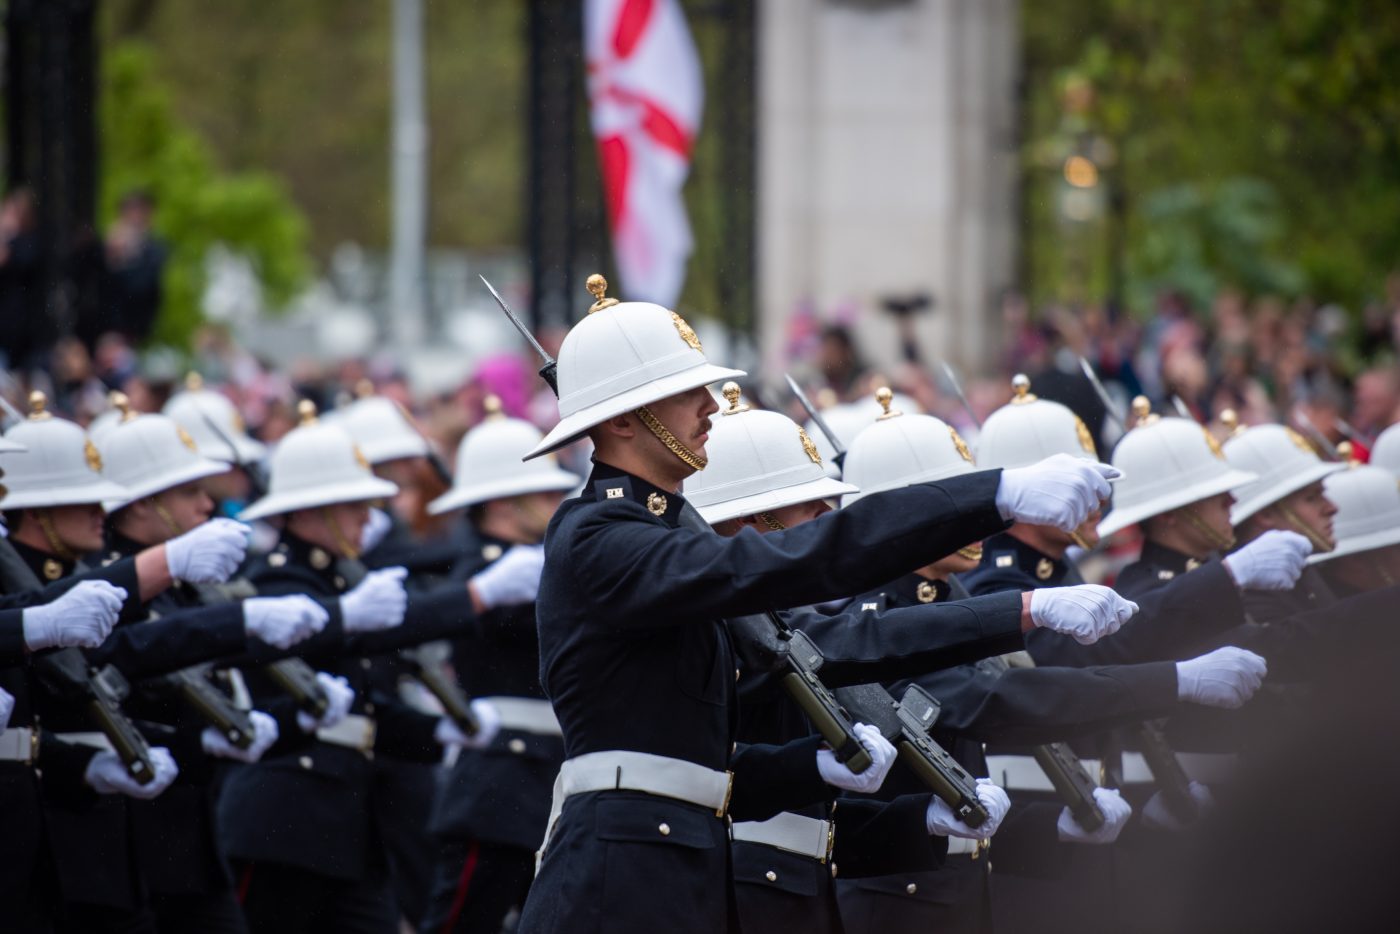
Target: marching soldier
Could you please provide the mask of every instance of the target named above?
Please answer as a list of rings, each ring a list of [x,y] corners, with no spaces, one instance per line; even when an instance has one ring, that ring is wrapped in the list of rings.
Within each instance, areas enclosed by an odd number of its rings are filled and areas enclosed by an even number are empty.
[[[690,325],[660,305],[605,299],[601,277],[589,283],[599,301],[564,339],[558,364],[560,422],[528,456],[541,455],[587,435],[593,443],[595,467],[581,497],[565,502],[550,524],[538,611],[543,682],[561,724],[567,757],[559,774],[540,870],[520,920],[520,931],[717,931],[729,928],[730,874],[725,816],[760,820],[825,795],[816,759],[804,750],[750,748],[733,757],[734,652],[720,619],[834,598],[872,586],[887,569],[920,566],[937,557],[941,527],[962,522],[974,537],[1029,516],[1074,527],[1108,488],[1099,468],[1071,465],[1030,478],[987,472],[949,489],[930,485],[872,498],[861,508],[783,532],[725,538],[682,524],[682,511],[692,509],[678,491],[684,479],[705,466],[710,417],[718,408],[705,385],[742,373],[709,364]],[[981,643],[1011,642],[1031,621],[1022,617],[977,635]],[[1120,624],[1118,618],[1090,620],[1084,638],[1092,639]],[[1050,485],[1064,495],[1053,499],[1041,492]]]
[[[541,686],[534,599],[527,603],[481,613],[473,626],[452,640],[452,663],[464,687],[493,704],[501,714],[501,731],[488,747],[460,752],[435,796],[429,829],[441,845],[433,876],[429,910],[420,929],[424,932],[498,932],[510,911],[522,907],[535,873],[535,850],[546,829],[552,781],[565,757],[558,722]],[[500,584],[521,588],[520,596],[536,594],[543,556],[538,544],[566,492],[577,487],[581,478],[560,468],[552,454],[521,464],[521,457],[539,443],[543,435],[529,422],[504,417],[494,396],[486,399],[487,418],[463,438],[457,453],[454,487],[429,504],[429,512],[439,516],[465,509],[466,544],[452,578],[464,580],[482,569],[520,562],[520,571]]]
[[[180,425],[192,439],[202,456],[230,465],[230,471],[207,478],[204,488],[215,501],[219,514],[233,518],[248,501],[255,486],[253,475],[268,451],[262,443],[248,436],[242,416],[227,397],[206,387],[200,374],[192,372],[186,376],[184,390],[171,396],[161,411]]]
[[[1311,557],[1308,561],[1317,568],[1330,588],[1341,598],[1347,597],[1400,583],[1400,521],[1400,492],[1394,475],[1386,469],[1351,462],[1348,470],[1329,475],[1324,481],[1325,496],[1338,508],[1333,520],[1335,547],[1330,551]],[[1345,455],[1351,451],[1339,445]]]

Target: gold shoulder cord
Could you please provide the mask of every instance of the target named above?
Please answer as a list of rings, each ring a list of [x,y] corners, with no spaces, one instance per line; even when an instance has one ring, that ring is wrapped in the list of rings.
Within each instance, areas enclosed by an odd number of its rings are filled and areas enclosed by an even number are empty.
[[[704,470],[708,462],[706,458],[699,455],[689,449],[677,439],[674,435],[645,405],[634,410],[634,413],[650,432],[658,438],[676,457],[696,471]]]

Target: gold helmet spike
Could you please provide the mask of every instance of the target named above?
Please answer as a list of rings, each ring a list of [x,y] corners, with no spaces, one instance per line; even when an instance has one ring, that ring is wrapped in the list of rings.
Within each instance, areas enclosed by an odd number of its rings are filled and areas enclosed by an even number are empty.
[[[317,413],[317,408],[314,402],[309,399],[303,399],[298,402],[296,409],[298,416],[300,426],[307,426],[316,424],[318,420]]]
[[[1361,463],[1356,453],[1354,445],[1349,440],[1343,440],[1336,445],[1337,454],[1340,461],[1347,464],[1349,468],[1357,468]]]
[[[121,414],[119,421],[121,423],[125,423],[136,419],[137,415],[132,408],[129,398],[126,394],[120,391],[114,390],[109,395],[109,401],[113,408],[117,409]]]
[[[29,419],[33,421],[47,420],[53,416],[46,410],[48,400],[46,394],[39,390],[34,390],[29,395],[28,400],[30,408],[30,412]]]
[[[1134,427],[1149,425],[1158,421],[1161,417],[1152,413],[1150,401],[1145,395],[1138,395],[1132,400],[1131,407],[1135,418]]]
[[[482,407],[485,419],[501,419],[505,418],[502,402],[499,396],[492,394],[487,394],[482,401]]]
[[[1023,372],[1013,375],[1012,388],[1015,395],[1010,404],[1026,404],[1037,401],[1038,397],[1029,391],[1031,387],[1031,381]]]
[[[1233,409],[1226,409],[1221,411],[1219,418],[1220,422],[1226,429],[1228,437],[1234,437],[1244,433],[1245,429],[1240,423],[1238,413]]]
[[[722,414],[726,416],[749,411],[751,407],[741,402],[741,387],[735,381],[728,381],[722,385],[721,393],[727,402],[729,406]]]
[[[589,315],[620,303],[617,299],[604,297],[608,286],[607,280],[603,275],[595,273],[589,276],[586,282],[586,290],[595,297],[595,301],[589,310]]]
[[[201,391],[204,387],[204,379],[200,373],[192,370],[187,373],[184,382],[185,387],[187,391],[194,392]]]
[[[876,400],[881,406],[883,410],[882,414],[876,418],[881,421],[903,415],[901,411],[891,409],[894,395],[892,390],[887,386],[881,386],[876,390],[875,395]]]

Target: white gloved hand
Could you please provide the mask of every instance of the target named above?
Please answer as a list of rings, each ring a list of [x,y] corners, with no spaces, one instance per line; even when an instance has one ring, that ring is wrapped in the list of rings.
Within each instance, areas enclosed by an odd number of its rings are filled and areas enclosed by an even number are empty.
[[[1248,650],[1232,646],[1225,646],[1193,659],[1176,663],[1179,700],[1210,706],[1233,709],[1240,707],[1253,696],[1267,674],[1267,664],[1264,658]]]
[[[1224,565],[1239,588],[1263,590],[1288,590],[1294,587],[1313,549],[1308,538],[1296,532],[1285,530],[1269,530],[1224,559]]]
[[[832,750],[823,748],[817,751],[817,764],[819,775],[825,783],[843,790],[861,793],[873,793],[880,788],[896,757],[895,747],[873,726],[857,722],[854,726],[854,733],[871,758],[871,764],[861,773],[853,773],[845,763],[838,762]]]
[[[1145,824],[1158,829],[1177,831],[1182,830],[1195,821],[1183,821],[1174,813],[1164,800],[1162,791],[1157,791],[1143,808],[1142,816]],[[1214,805],[1214,800],[1208,786],[1192,780],[1189,785],[1190,794],[1197,806],[1197,819]]]
[[[367,521],[363,527],[360,537],[359,547],[361,553],[368,553],[384,540],[393,527],[393,521],[387,512],[376,507],[370,507]]]
[[[452,745],[469,749],[480,749],[488,747],[499,732],[501,725],[500,713],[493,704],[483,699],[472,699],[471,709],[481,727],[474,736],[467,736],[450,717],[444,717],[438,721],[434,733],[435,740],[442,746]]]
[[[995,833],[1010,807],[1010,798],[1003,789],[991,782],[990,778],[978,778],[977,783],[977,794],[980,802],[988,814],[988,818],[978,827],[974,828],[957,818],[948,804],[935,796],[929,805],[926,815],[926,825],[930,835],[950,836],[971,839],[987,839]]]
[[[329,620],[329,613],[324,607],[304,593],[277,597],[257,597],[246,599],[243,603],[245,634],[285,650],[323,629]]]
[[[996,494],[996,505],[1003,518],[1029,524],[1053,526],[1067,532],[1074,531],[1111,496],[1109,481],[1123,476],[1115,467],[1060,453],[1029,466],[1004,470]]]
[[[50,603],[23,608],[21,617],[24,641],[31,650],[59,647],[95,648],[103,643],[116,623],[128,594],[125,589],[102,580],[87,580],[77,584]]]
[[[14,709],[16,701],[14,696],[2,688],[0,688],[0,732],[2,732],[8,727],[8,723]]]
[[[536,600],[544,561],[543,545],[514,545],[501,558],[471,578],[470,584],[485,607],[489,609],[501,606],[526,604]]]
[[[1057,823],[1058,836],[1061,842],[1101,845],[1114,843],[1131,816],[1133,809],[1116,790],[1095,787],[1093,794],[1095,801],[1104,817],[1104,823],[1097,831],[1089,832],[1079,825],[1068,807],[1063,809]]]
[[[1111,589],[1100,585],[1085,584],[1065,587],[1039,589],[1032,592],[1029,610],[1034,625],[1071,636],[1078,643],[1088,645],[1115,632],[1138,611],[1138,605],[1122,597]]]
[[[297,724],[304,733],[311,733],[320,728],[331,728],[343,720],[349,712],[356,694],[344,677],[332,675],[324,672],[316,672],[316,679],[327,696],[328,702],[327,710],[319,720],[304,711],[297,711]]]
[[[371,632],[397,627],[404,622],[408,599],[404,581],[408,571],[402,567],[392,567],[369,572],[357,586],[340,597],[340,601],[345,631],[349,633]]]
[[[251,534],[251,527],[228,518],[213,518],[192,530],[165,542],[167,565],[172,578],[193,583],[221,583],[227,581],[243,562]]]
[[[259,710],[250,710],[249,719],[253,728],[253,740],[249,747],[245,749],[234,745],[221,733],[213,727],[206,727],[201,734],[201,745],[205,752],[212,756],[231,759],[247,763],[257,762],[266,751],[277,740],[279,733],[277,722],[269,715]]]
[[[153,780],[143,785],[133,779],[118,755],[114,752],[105,750],[97,752],[90,761],[84,775],[85,782],[100,794],[121,794],[144,800],[150,800],[160,795],[177,777],[179,769],[168,749],[163,747],[152,747],[150,751],[155,773]]]

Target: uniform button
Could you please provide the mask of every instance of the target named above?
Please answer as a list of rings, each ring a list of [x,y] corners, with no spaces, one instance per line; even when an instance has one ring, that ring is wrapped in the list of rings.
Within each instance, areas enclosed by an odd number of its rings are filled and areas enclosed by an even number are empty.
[[[371,668],[372,664],[371,660],[368,658],[361,658],[360,662],[362,669],[367,670]]]
[[[517,737],[511,739],[508,743],[508,747],[511,752],[517,754],[523,754],[526,750],[526,744],[523,739]]]
[[[735,671],[735,678],[736,682],[740,680],[741,672],[740,674],[740,669],[736,668]]]
[[[836,878],[838,873],[838,868],[836,863],[832,861],[830,869],[832,878]]]
[[[302,756],[299,760],[299,765],[304,769],[312,769],[313,762],[310,756]]]
[[[364,710],[365,714],[369,715],[373,715],[375,711],[375,705],[371,702],[367,702],[364,706]]]
[[[907,894],[912,895],[916,894],[918,886],[914,883],[909,883],[905,889]]]
[[[334,578],[334,585],[339,590],[344,590],[347,585],[346,579],[340,575],[336,575]]]
[[[768,881],[773,882],[777,882],[777,875],[775,871],[769,870],[765,875],[765,877]]]
[[[663,822],[658,826],[658,830],[662,836],[667,836],[671,833],[671,829],[669,824]]]

